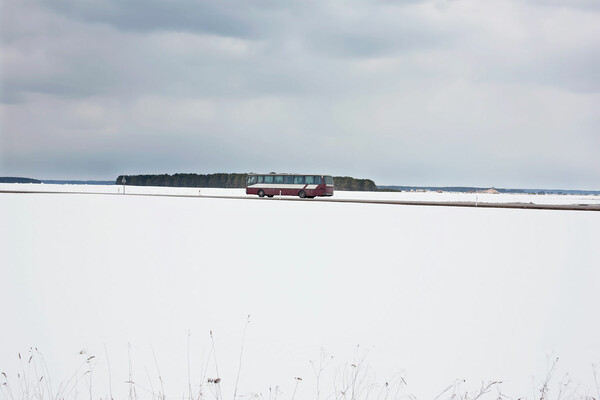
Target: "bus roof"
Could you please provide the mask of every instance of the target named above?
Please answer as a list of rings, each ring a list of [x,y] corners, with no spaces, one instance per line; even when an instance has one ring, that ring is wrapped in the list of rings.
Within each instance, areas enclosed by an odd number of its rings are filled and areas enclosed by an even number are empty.
[[[258,173],[250,172],[252,173],[247,173],[247,175],[266,175],[264,176],[273,175],[280,175],[299,176],[303,176],[307,175],[312,176],[316,175],[321,176],[330,176],[332,175],[315,173],[310,174],[290,173]]]

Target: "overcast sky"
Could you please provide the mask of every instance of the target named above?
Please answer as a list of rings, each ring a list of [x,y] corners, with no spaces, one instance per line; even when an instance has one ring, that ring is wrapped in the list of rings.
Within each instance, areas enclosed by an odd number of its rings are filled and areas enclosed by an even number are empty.
[[[371,178],[378,184],[439,185],[600,189],[600,2],[593,0],[437,0],[433,1],[277,0],[54,0],[0,0],[1,34],[0,176],[24,176],[43,179],[114,179],[120,174],[195,172],[316,172]]]

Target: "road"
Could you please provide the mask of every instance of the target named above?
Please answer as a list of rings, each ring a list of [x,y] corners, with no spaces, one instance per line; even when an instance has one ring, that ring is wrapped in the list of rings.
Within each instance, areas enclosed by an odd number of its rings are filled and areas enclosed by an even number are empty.
[[[316,202],[350,203],[365,204],[375,204],[409,206],[459,207],[486,208],[521,209],[550,210],[575,211],[600,211],[600,204],[545,204],[523,203],[509,203],[453,202],[378,200],[344,199],[332,197],[323,198],[305,199],[294,197],[285,197],[261,198],[254,196],[226,196],[210,195],[162,194],[152,194],[130,193],[126,194],[118,193],[84,192],[44,191],[30,191],[0,190],[0,194],[67,194],[86,195],[137,196],[171,197],[194,198],[205,198],[239,200],[272,201],[293,201]]]

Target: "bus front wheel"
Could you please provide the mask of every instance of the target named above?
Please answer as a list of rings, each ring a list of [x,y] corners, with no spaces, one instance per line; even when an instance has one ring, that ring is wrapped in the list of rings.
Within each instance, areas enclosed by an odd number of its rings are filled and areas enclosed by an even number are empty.
[[[301,190],[298,194],[299,197],[302,198],[306,198],[306,194],[305,191]]]
[[[263,190],[259,190],[258,192],[258,196],[260,197],[264,197],[265,196],[265,192]]]

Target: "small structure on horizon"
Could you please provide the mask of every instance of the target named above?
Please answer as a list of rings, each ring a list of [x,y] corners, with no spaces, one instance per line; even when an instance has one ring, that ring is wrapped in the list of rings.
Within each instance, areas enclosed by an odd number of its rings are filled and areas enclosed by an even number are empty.
[[[490,189],[478,191],[477,193],[490,194],[499,194],[499,192],[494,188],[490,188]]]

